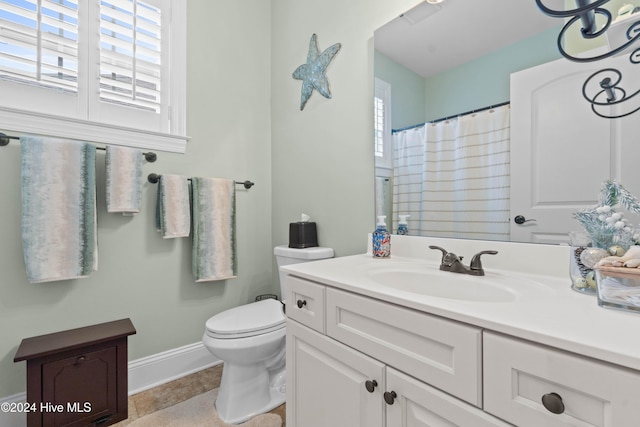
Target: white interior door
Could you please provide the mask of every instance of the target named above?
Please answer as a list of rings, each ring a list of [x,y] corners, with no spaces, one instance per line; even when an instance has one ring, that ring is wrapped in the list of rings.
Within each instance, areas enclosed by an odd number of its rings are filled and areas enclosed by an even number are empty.
[[[580,229],[579,223],[573,219],[572,214],[597,202],[602,182],[608,179],[624,180],[622,168],[623,156],[630,155],[622,150],[622,125],[635,116],[614,120],[597,117],[591,110],[590,105],[582,96],[582,86],[587,78],[596,71],[606,67],[612,61],[600,61],[594,64],[579,64],[562,59],[511,74],[511,241],[549,243],[568,242],[567,232]],[[628,68],[628,59],[623,57],[615,60],[616,65]],[[518,225],[515,220],[518,215],[528,221]],[[637,135],[626,130],[624,134]]]

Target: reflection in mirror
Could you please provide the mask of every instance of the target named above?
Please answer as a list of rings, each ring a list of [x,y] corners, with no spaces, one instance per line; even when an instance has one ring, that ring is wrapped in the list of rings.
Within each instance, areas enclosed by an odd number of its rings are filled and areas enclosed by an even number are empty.
[[[585,77],[603,65],[576,64],[561,58],[555,42],[563,22],[540,13],[534,1],[516,2],[509,0],[448,0],[437,5],[424,2],[377,30],[374,35],[376,91],[376,215],[387,215],[390,230],[396,231],[398,215],[409,215],[409,234],[435,236],[554,243],[565,242],[568,231],[580,229],[571,213],[597,203],[601,183],[607,179],[619,180],[633,193],[640,184],[638,169],[625,158],[636,149],[628,142],[638,131],[627,119],[605,120],[593,116],[579,91]],[[427,122],[426,126],[392,134],[389,130],[413,127]],[[486,110],[485,108],[509,101],[511,105]],[[400,170],[407,165],[413,165],[406,175]],[[513,221],[518,216],[525,221]]]
[[[637,64],[640,35],[640,8],[634,4],[625,2],[617,8],[617,14],[613,13],[617,2],[608,0],[576,0],[575,8],[560,4],[560,9],[556,9],[557,5],[547,4],[549,0],[535,0],[542,13],[557,18],[564,18],[565,23],[558,36],[558,49],[563,56],[571,61],[583,63],[595,62],[612,57],[626,55],[632,64]],[[613,68],[603,68],[587,78],[582,89],[585,100],[590,103],[593,113],[603,118],[621,118],[639,111],[640,105],[636,97],[640,92],[637,88],[631,88],[626,85],[626,80],[620,70]],[[584,49],[576,49],[575,39],[580,42]],[[610,9],[601,8],[606,4]]]

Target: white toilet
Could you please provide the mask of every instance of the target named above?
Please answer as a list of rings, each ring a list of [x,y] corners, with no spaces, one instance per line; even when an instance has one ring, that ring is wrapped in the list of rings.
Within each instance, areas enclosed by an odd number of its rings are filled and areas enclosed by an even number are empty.
[[[274,299],[266,299],[260,301],[233,308],[220,313],[207,320],[202,342],[212,354],[224,362],[221,382],[215,404],[218,414],[222,421],[233,424],[241,423],[258,414],[267,412],[285,402],[286,390],[285,349],[285,317],[282,303]],[[333,257],[333,249],[321,247],[294,249],[284,245],[273,248],[278,267],[298,263]],[[281,273],[280,284],[282,298],[286,296]]]

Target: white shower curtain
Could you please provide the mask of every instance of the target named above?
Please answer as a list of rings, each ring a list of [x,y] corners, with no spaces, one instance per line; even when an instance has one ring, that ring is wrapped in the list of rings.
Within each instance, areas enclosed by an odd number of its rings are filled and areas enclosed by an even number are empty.
[[[445,237],[461,237],[491,240],[509,240],[509,205],[510,177],[509,154],[509,105],[500,107],[459,117],[455,119],[426,124],[420,127],[394,134],[394,162],[393,217],[395,225],[399,214],[409,214],[409,234]]]

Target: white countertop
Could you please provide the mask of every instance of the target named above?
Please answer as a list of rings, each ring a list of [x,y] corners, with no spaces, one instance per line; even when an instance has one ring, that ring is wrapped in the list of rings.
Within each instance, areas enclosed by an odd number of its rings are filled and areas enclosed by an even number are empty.
[[[599,307],[595,295],[585,295],[572,290],[570,286],[568,259],[568,247],[511,243],[501,243],[392,236],[392,257],[388,259],[375,259],[369,254],[355,255],[286,266],[281,268],[286,273],[337,288],[417,310],[533,341],[634,369],[640,370],[640,314]],[[404,291],[380,283],[375,278],[375,271],[384,271],[388,265],[389,269],[416,268],[433,271],[435,281],[439,275],[446,275],[447,280],[453,275],[469,282],[470,286],[483,280],[507,282],[506,288],[511,289],[514,296],[512,300],[500,302],[486,301],[479,302],[437,297]],[[426,244],[435,244],[452,251],[449,247],[456,246],[455,252],[464,256],[465,265],[478,248],[499,250],[499,255],[482,257],[486,276],[479,277],[439,271],[440,252],[426,249]],[[517,271],[509,270],[508,266],[517,266]],[[552,274],[536,274],[535,270]],[[521,263],[523,257],[530,261]]]

